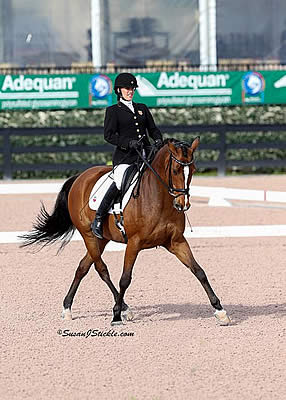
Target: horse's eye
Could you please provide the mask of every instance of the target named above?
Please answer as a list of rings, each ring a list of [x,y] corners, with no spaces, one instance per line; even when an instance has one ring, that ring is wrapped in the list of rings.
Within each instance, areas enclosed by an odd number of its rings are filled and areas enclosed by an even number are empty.
[[[176,175],[177,175],[178,171],[177,173],[177,170],[173,169],[173,174]]]

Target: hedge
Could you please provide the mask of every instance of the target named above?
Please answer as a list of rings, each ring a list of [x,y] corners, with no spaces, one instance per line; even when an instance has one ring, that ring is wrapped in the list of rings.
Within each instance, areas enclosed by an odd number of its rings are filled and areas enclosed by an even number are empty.
[[[286,123],[286,106],[238,106],[236,107],[210,107],[176,108],[153,108],[152,113],[157,124],[181,124],[185,125],[192,124],[264,124],[268,123],[273,124]],[[33,111],[0,111],[0,128],[11,127],[42,127],[65,126],[103,126],[104,116],[105,111],[102,109],[96,109],[92,110],[85,110]]]
[[[161,108],[153,109],[152,113],[157,125],[227,124],[280,124],[286,122],[286,106],[266,106],[238,107],[204,107],[182,108]],[[63,153],[52,153],[14,154],[14,161],[18,163],[32,163],[43,162],[52,163],[61,162],[70,163],[79,162],[106,163],[111,161],[111,153],[68,153],[64,151],[65,145],[78,144],[86,144],[95,145],[104,143],[104,138],[100,136],[91,134],[82,136],[52,135],[48,136],[26,137],[19,136],[13,138],[13,145],[33,146],[37,145],[41,146],[54,144],[63,148]],[[17,127],[84,127],[103,126],[105,110],[101,109],[94,110],[26,111],[0,111],[0,128]],[[226,157],[231,160],[278,159],[286,159],[286,150],[267,149],[267,141],[277,141],[286,142],[286,132],[228,132],[227,137],[227,143],[265,143],[265,150],[229,150]],[[77,171],[71,170],[66,173],[39,171],[24,172],[18,171],[14,174],[14,178],[37,178],[52,177],[61,178],[69,176]],[[285,168],[245,169],[234,168],[228,173],[253,173],[257,172],[262,173],[285,172]],[[218,151],[202,150],[198,152],[198,161],[216,160],[218,156]],[[202,140],[206,143],[214,143],[218,141],[217,133],[210,132],[202,136]],[[175,137],[190,141],[190,135],[178,132]],[[211,172],[202,168],[201,173]]]

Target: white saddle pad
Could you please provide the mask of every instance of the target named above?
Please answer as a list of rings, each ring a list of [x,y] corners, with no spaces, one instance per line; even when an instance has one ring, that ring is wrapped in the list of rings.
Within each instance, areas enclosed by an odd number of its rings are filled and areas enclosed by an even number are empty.
[[[105,194],[110,186],[114,181],[114,177],[112,171],[105,174],[97,181],[92,190],[90,195],[89,202],[89,206],[93,211],[98,209],[103,198]],[[136,180],[138,176],[138,173],[136,173],[128,190],[125,194],[123,198],[122,205],[122,210],[124,209],[128,202],[131,196],[132,191],[136,183]],[[114,204],[114,209],[110,208],[109,213],[113,214],[113,209],[117,214],[120,210],[120,203],[116,203],[118,204]]]

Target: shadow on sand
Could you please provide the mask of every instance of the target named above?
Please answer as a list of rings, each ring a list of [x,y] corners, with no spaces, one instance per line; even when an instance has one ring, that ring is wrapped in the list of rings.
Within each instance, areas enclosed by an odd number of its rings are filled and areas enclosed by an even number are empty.
[[[172,321],[202,318],[209,318],[213,309],[208,305],[186,303],[184,304],[160,304],[152,306],[134,307],[134,312],[139,314],[142,318],[146,318],[154,316],[154,314],[161,314],[159,320],[168,320]],[[234,324],[240,323],[250,318],[258,316],[272,316],[278,318],[286,317],[286,303],[279,304],[275,304],[261,305],[255,305],[255,306],[239,304],[234,304],[224,305],[225,309],[234,322]]]
[[[169,321],[191,320],[205,318],[210,318],[213,310],[211,306],[206,304],[194,304],[190,303],[180,304],[172,304],[156,304],[155,305],[132,307],[136,320],[141,320],[151,318],[156,316],[156,320]],[[235,304],[223,305],[226,311],[233,321],[233,326],[253,317],[262,316],[272,316],[276,318],[282,318],[286,316],[286,303],[279,304],[275,302],[274,304],[262,305],[251,305]],[[74,319],[79,319],[105,317],[112,317],[112,308],[98,311],[93,311],[80,315],[80,310],[75,310],[74,315]]]

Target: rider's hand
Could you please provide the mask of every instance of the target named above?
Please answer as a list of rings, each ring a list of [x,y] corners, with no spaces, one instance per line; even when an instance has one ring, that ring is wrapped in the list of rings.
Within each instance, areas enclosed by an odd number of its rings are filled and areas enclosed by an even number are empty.
[[[133,139],[129,141],[129,148],[132,149],[138,148],[140,145],[137,140]]]
[[[164,142],[160,139],[156,139],[154,145],[155,143],[156,148],[159,149],[162,147],[163,143]]]

